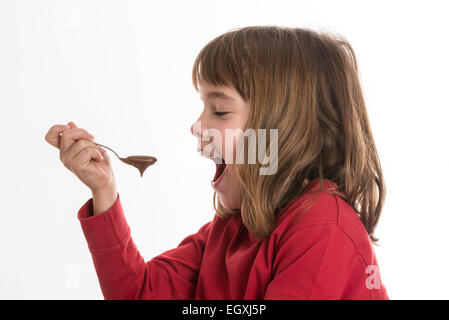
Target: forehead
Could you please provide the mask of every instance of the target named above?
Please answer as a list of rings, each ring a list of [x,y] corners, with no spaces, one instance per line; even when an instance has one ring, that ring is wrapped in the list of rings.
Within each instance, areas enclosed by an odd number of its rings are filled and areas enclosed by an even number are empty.
[[[218,86],[206,83],[202,83],[198,85],[201,100],[210,99],[218,99],[228,101],[236,101],[238,93],[233,89],[227,86]]]

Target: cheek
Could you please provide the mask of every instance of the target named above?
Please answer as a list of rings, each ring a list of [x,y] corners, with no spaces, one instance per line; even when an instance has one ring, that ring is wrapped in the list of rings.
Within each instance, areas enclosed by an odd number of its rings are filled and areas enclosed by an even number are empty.
[[[232,204],[233,208],[239,208],[241,205],[242,197],[244,193],[244,189],[239,180],[237,176],[236,171],[237,168],[234,165],[231,169],[229,177],[230,176],[231,181],[229,191],[230,189],[229,199]]]
[[[227,165],[236,164],[237,162],[237,142],[241,135],[239,133],[236,137],[231,134],[230,133],[228,139],[225,134],[226,133],[223,133],[222,138],[222,152],[223,158],[224,158]]]
[[[237,168],[235,164],[229,164],[228,166],[227,164],[228,175],[230,187],[230,191],[239,191],[240,189],[240,184],[239,179],[237,175]]]
[[[226,176],[227,181],[225,190],[219,194],[220,200],[223,206],[229,209],[237,209],[241,207],[242,198],[243,194],[243,189],[239,182],[235,172],[236,167],[231,165],[229,169],[227,178]]]

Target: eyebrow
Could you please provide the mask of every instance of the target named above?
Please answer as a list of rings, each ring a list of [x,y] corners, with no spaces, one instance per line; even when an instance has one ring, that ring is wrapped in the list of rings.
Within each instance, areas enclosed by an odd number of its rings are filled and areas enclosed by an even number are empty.
[[[215,91],[211,92],[209,92],[206,96],[206,98],[220,98],[224,100],[227,100],[234,101],[235,99],[221,92]]]

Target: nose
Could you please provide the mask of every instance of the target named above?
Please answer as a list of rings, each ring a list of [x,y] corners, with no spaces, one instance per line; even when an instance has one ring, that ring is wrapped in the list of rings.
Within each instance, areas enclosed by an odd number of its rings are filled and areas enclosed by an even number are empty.
[[[201,120],[197,120],[191,125],[190,130],[191,134],[196,137],[199,138],[206,138],[205,133],[207,131],[207,127],[204,126],[204,123],[201,122]]]
[[[203,123],[199,120],[198,120],[193,124],[191,125],[190,130],[190,131],[194,137],[195,136],[198,140],[197,150],[198,152],[202,152],[204,148],[202,144],[206,142],[204,141],[208,141],[208,143],[212,142],[214,139],[214,137],[210,135],[209,134],[208,128],[203,126]]]
[[[190,131],[193,136],[197,137],[196,131],[195,133],[194,130],[194,124],[192,124],[190,128]]]

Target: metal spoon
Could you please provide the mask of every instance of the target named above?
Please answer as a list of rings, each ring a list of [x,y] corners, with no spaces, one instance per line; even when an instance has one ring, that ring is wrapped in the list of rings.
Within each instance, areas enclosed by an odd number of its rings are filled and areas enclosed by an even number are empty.
[[[115,151],[108,147],[98,143],[94,142],[97,145],[105,148],[110,150],[111,151],[116,155],[118,159],[125,163],[133,166],[137,168],[139,171],[142,177],[145,170],[150,166],[154,164],[157,160],[155,157],[151,156],[144,156],[140,155],[130,156],[126,158],[123,158],[118,155]]]

